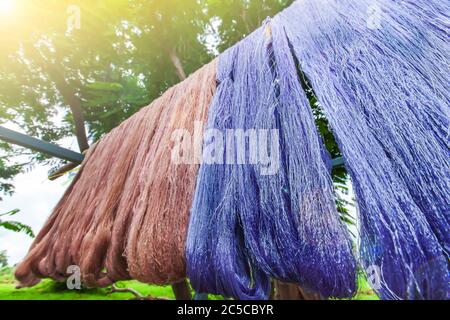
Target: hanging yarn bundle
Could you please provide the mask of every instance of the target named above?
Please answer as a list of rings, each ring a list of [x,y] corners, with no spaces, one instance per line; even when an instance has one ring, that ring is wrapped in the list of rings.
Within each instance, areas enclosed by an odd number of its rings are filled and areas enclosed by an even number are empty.
[[[208,128],[216,131],[212,140],[217,144],[221,131],[226,138],[221,148],[225,153],[216,154],[212,163],[205,161],[200,170],[190,224],[187,246],[188,274],[195,289],[202,292],[211,292],[243,299],[268,299],[269,277],[300,284],[319,292],[324,296],[351,297],[356,289],[356,266],[347,232],[340,220],[335,206],[330,171],[330,160],[315,126],[313,115],[308,101],[299,81],[295,64],[284,32],[274,22],[271,35],[269,24],[258,30],[219,58],[218,90],[210,111]],[[209,141],[205,142],[205,153],[209,150]],[[258,145],[252,145],[252,137]]]
[[[187,273],[194,288],[199,292],[223,294],[244,299],[259,298],[264,298],[269,294],[270,282],[267,276],[259,270],[248,260],[243,239],[243,230],[240,228],[235,206],[237,202],[232,199],[235,195],[231,179],[233,167],[224,165],[223,153],[218,155],[218,161],[223,164],[213,165],[203,163],[199,172],[186,245]],[[224,53],[220,56],[217,69],[217,79],[218,85],[209,114],[207,130],[214,129],[218,130],[232,127],[234,85],[233,81],[235,69],[235,63],[240,47],[235,46]],[[206,130],[204,139],[214,141],[221,138],[219,133],[215,136],[208,137]],[[221,149],[215,152],[223,151],[223,144]],[[226,201],[221,200],[226,197]]]
[[[68,268],[73,265],[80,267],[83,280],[89,286],[93,287],[107,285],[112,282],[100,271],[104,268],[104,260],[108,246],[108,235],[110,226],[103,224],[111,224],[116,213],[115,208],[107,208],[108,203],[117,202],[120,197],[120,192],[111,195],[107,190],[114,187],[120,188],[120,181],[124,181],[131,166],[142,137],[147,137],[152,131],[152,127],[145,129],[145,122],[157,117],[160,112],[161,108],[147,108],[142,111],[114,130],[90,149],[80,171],[65,195],[60,201],[54,210],[51,217],[38,236],[24,261],[16,268],[16,277],[19,281],[21,286],[31,286],[37,283],[40,278],[49,277],[62,282],[66,277]],[[124,128],[134,128],[134,132],[125,132]],[[97,251],[97,256],[92,256],[90,248]],[[98,220],[102,220],[103,225],[97,225]],[[109,268],[109,272],[114,273],[113,269]],[[114,180],[108,182],[108,177]],[[94,240],[95,235],[99,236]]]
[[[450,203],[449,110],[450,94],[448,90],[450,51],[447,20],[450,4],[444,1],[303,0],[296,3],[277,17],[287,33],[302,70],[308,78],[329,121],[346,160],[346,165],[351,175],[359,206],[362,258],[365,267],[375,266],[380,269],[381,288],[378,288],[382,298],[423,299],[450,299],[450,280],[448,260]]]
[[[189,217],[201,155],[202,128],[196,128],[196,123],[202,123],[206,122],[210,105],[215,91],[216,77],[216,64],[214,61],[192,76],[186,83],[184,87],[178,86],[167,106],[168,110],[160,119],[160,124],[149,147],[149,156],[144,163],[138,183],[139,193],[131,222],[126,251],[130,273],[133,278],[146,283],[165,284],[186,278],[185,247]],[[174,146],[177,142],[189,144],[181,149],[179,155],[173,155]],[[173,134],[180,128],[185,134],[178,136]],[[175,161],[177,156],[182,156],[181,163]],[[188,140],[192,137],[190,144]]]
[[[32,286],[47,277],[61,281],[67,278],[69,266],[79,266],[83,283],[90,287],[104,287],[117,281],[133,278],[156,284],[170,284],[185,278],[184,248],[187,224],[198,167],[198,161],[192,161],[185,165],[173,166],[170,153],[172,149],[171,134],[178,128],[192,132],[195,120],[204,121],[215,89],[216,63],[212,62],[178,85],[170,89],[161,97],[116,128],[90,149],[78,174],[34,242],[27,256],[15,271],[21,286]]]

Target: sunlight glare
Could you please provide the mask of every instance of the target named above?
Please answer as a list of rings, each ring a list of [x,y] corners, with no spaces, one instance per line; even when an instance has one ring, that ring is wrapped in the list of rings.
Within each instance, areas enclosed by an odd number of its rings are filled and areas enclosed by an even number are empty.
[[[4,15],[11,14],[14,8],[15,2],[15,0],[0,0],[0,14]]]

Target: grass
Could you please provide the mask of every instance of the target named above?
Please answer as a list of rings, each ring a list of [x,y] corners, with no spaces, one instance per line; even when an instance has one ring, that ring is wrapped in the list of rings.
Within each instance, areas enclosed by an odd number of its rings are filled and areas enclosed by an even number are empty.
[[[0,300],[127,300],[135,298],[133,294],[129,293],[112,293],[110,288],[100,289],[67,290],[65,284],[61,284],[50,280],[44,280],[39,284],[33,288],[17,289],[15,287],[16,282],[12,274],[12,269],[5,269],[0,272]],[[149,296],[157,298],[174,299],[174,295],[170,286],[166,287],[151,286],[134,281],[125,281],[117,284],[118,287],[125,288],[133,288],[145,296]]]
[[[64,284],[59,283],[49,280],[44,280],[39,284],[33,288],[17,289],[15,287],[16,282],[13,276],[13,270],[10,268],[5,268],[0,271],[0,300],[127,300],[136,298],[130,293],[112,293],[110,288],[100,289],[68,290]],[[150,296],[154,298],[174,299],[174,295],[170,286],[164,287],[153,286],[133,281],[125,281],[117,284],[118,287],[125,288],[133,288],[145,296]],[[357,296],[353,300],[379,300],[363,277],[359,277],[359,290]],[[210,296],[210,299],[220,299],[220,297]]]
[[[379,300],[379,298],[378,297],[370,286],[365,277],[361,274],[360,274],[358,278],[358,292],[356,296],[353,300]]]

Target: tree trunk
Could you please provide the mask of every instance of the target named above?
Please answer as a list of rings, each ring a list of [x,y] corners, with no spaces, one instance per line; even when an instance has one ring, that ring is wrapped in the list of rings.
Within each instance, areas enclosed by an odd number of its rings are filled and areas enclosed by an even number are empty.
[[[275,300],[323,300],[323,297],[319,294],[307,289],[299,287],[298,285],[285,283],[279,281],[275,281]]]
[[[247,15],[247,8],[245,8],[245,4],[243,4],[243,7],[241,13],[241,17],[248,34],[250,34],[252,31],[248,22]]]
[[[48,73],[50,79],[54,81],[55,86],[63,98],[64,102],[69,106],[74,120],[75,132],[80,151],[81,152],[86,151],[89,147],[85,126],[85,120],[83,114],[81,102],[80,98],[76,94],[76,90],[68,84],[64,76],[55,63],[52,63],[45,59],[38,50],[31,43],[25,46],[26,51],[30,52],[30,55],[39,60],[38,64],[42,67],[43,71]],[[61,61],[57,54],[56,56],[56,61]]]
[[[74,122],[76,136],[80,152],[83,152],[89,149],[89,145],[86,133],[85,125],[85,121],[84,117],[81,103],[81,99],[77,96],[74,90],[68,85],[64,79],[60,79],[62,80],[56,82],[56,86],[58,90],[63,97],[65,101],[69,106],[72,113],[73,118]]]
[[[176,70],[178,76],[181,82],[187,78],[180,59],[177,54],[175,49],[171,49],[169,52],[169,55],[172,62]]]
[[[172,287],[176,300],[192,300],[192,296],[191,293],[187,280],[183,280],[183,281],[173,284]]]

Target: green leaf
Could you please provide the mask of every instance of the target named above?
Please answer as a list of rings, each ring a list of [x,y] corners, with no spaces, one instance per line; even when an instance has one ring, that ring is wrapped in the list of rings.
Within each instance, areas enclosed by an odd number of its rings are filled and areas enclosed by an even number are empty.
[[[2,221],[4,222],[0,222],[0,227],[2,227],[6,229],[11,231],[16,232],[24,233],[32,238],[36,237],[35,236],[34,233],[31,228],[31,227],[28,226],[19,222],[13,221]]]
[[[5,216],[11,216],[15,215],[19,212],[21,211],[19,209],[15,209],[13,210],[12,210],[6,213],[0,214],[0,217]]]
[[[90,83],[85,86],[87,90],[101,91],[120,92],[123,88],[123,87],[120,83],[114,82],[107,82],[95,81],[97,82]]]

